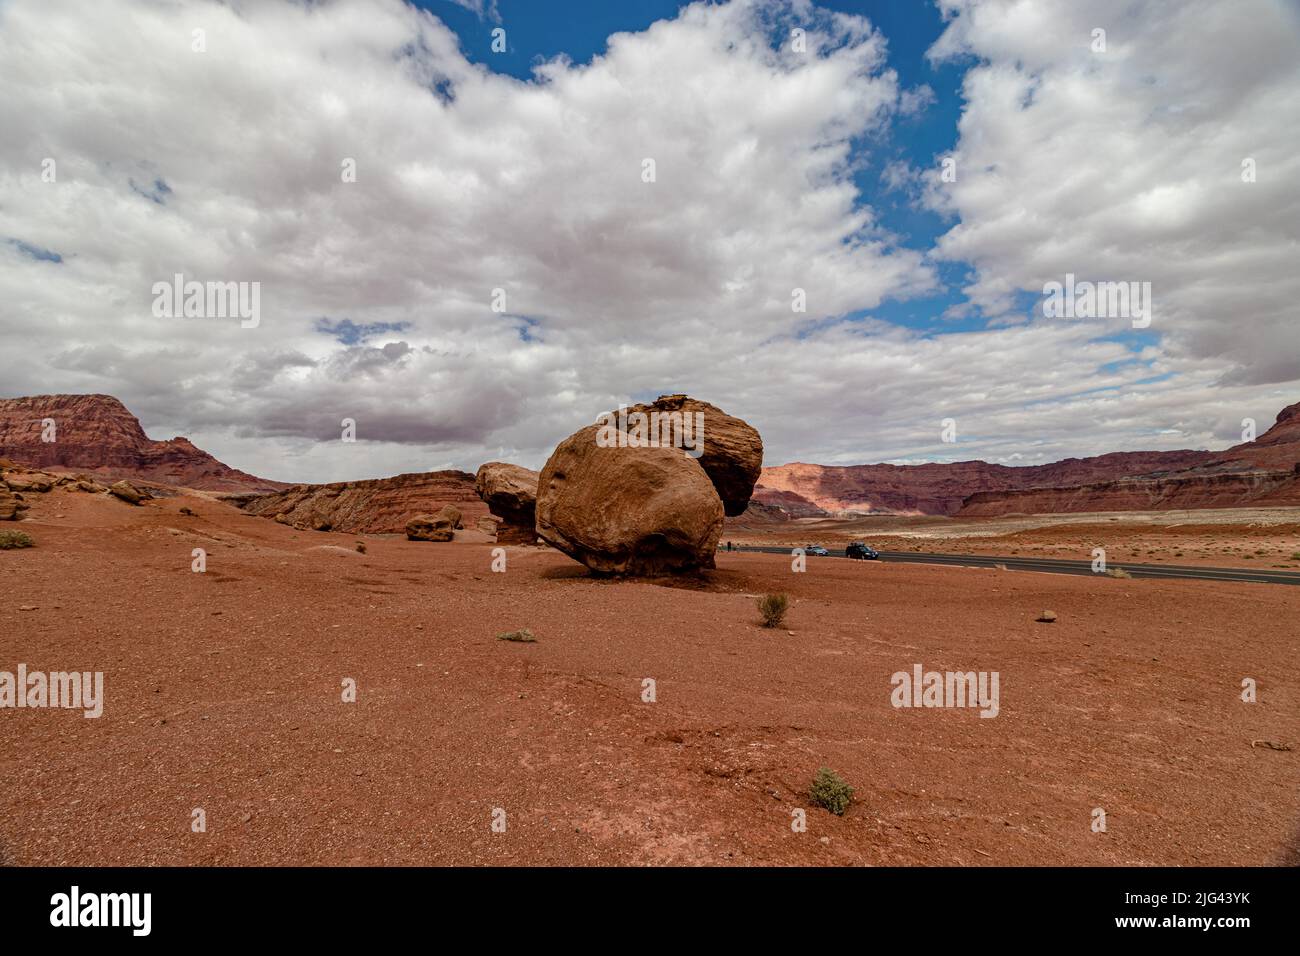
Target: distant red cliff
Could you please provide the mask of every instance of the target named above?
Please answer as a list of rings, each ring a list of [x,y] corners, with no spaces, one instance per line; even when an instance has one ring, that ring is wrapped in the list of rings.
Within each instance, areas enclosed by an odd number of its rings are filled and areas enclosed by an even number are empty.
[[[117,399],[107,395],[50,395],[0,399],[0,457],[34,468],[75,471],[113,479],[124,478],[151,481],[203,490],[235,492],[272,491],[288,487],[285,483],[262,479],[226,465],[180,436],[163,442],[149,439],[135,416]],[[45,421],[53,421],[52,441],[44,441]]]
[[[1062,511],[1136,510],[1286,504],[1300,504],[1290,474],[1300,461],[1300,406],[1299,402],[1282,410],[1275,425],[1255,441],[1221,451],[1126,452],[1068,459],[1040,466],[1010,467],[973,460],[948,464],[829,466],[799,463],[763,468],[754,499],[796,517],[852,512],[970,516]]]

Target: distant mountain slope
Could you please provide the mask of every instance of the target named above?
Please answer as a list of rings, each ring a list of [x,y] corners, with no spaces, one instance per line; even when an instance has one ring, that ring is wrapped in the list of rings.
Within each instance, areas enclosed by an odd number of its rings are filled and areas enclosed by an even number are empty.
[[[180,436],[164,442],[149,439],[135,416],[116,398],[101,394],[73,395],[62,394],[0,399],[0,456],[33,468],[75,471],[111,478],[132,478],[198,489],[231,492],[274,491],[288,486],[284,483],[262,479],[226,465]],[[42,441],[46,420],[52,420],[54,442]]]
[[[972,461],[943,464],[831,466],[798,463],[764,468],[753,499],[784,510],[792,517],[853,512],[953,515],[990,515],[1017,512],[1124,510],[1179,507],[1224,507],[1295,502],[1293,488],[1282,473],[1293,471],[1300,459],[1300,406],[1299,402],[1282,410],[1275,425],[1254,441],[1222,451],[1125,452],[1070,459],[1039,466],[1012,467]],[[1249,472],[1271,473],[1271,478],[1225,480],[1198,486],[1195,480]]]
[[[831,466],[797,463],[763,469],[755,495],[757,500],[793,511],[792,501],[799,499],[824,513],[867,512],[950,515],[957,512],[966,498],[978,492],[998,492],[1032,488],[1081,485],[1143,473],[1180,470],[1206,461],[1207,451],[1113,453],[1090,458],[1074,458],[1039,466],[1010,467],[976,460],[944,464]]]
[[[1187,468],[1166,473],[1138,475],[1080,486],[1055,486],[1026,490],[979,492],[968,498],[958,513],[962,516],[993,516],[1014,513],[1070,513],[1104,511],[1193,509],[1208,508],[1300,506],[1300,402],[1283,409],[1272,427],[1254,441],[1241,444],[1223,451],[1205,453],[1205,460]]]

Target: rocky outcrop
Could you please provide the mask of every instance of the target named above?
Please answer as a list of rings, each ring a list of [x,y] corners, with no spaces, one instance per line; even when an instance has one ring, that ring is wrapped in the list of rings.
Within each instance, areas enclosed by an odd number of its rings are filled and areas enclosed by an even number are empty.
[[[21,493],[46,493],[56,486],[57,476],[33,471],[24,471],[22,472],[6,472],[4,478],[4,482],[10,491]]]
[[[121,480],[108,487],[108,493],[132,505],[138,505],[150,496],[125,480]]]
[[[723,503],[703,467],[677,447],[624,447],[597,443],[598,425],[591,425],[560,442],[540,474],[536,510],[536,531],[545,541],[599,573],[646,575],[711,568],[724,519]]]
[[[405,533],[408,522],[415,517],[436,515],[445,505],[453,504],[462,512],[463,518],[473,522],[487,514],[487,509],[476,493],[473,476],[466,472],[452,470],[398,475],[388,478],[317,485],[296,485],[280,492],[252,497],[241,497],[232,502],[250,513],[281,521],[301,528],[310,529],[321,523],[328,524],[330,530],[347,533]]]
[[[149,439],[138,421],[117,399],[106,395],[46,395],[0,400],[0,455],[33,468],[88,472],[101,479],[131,479],[215,491],[270,491],[285,487],[283,483],[267,481],[229,467],[180,436],[164,442]]]
[[[462,527],[462,514],[456,506],[450,504],[445,506],[435,515],[420,515],[408,521],[405,529],[408,540],[417,540],[439,542],[453,541],[455,530]]]
[[[494,516],[500,519],[494,530],[497,536],[497,542],[503,544],[532,544],[536,543],[535,516],[539,473],[518,465],[502,462],[490,462],[480,466],[475,479],[476,492]]]
[[[709,477],[724,505],[726,516],[738,516],[744,512],[762,470],[763,446],[759,433],[745,421],[730,415],[713,405],[682,394],[661,396],[652,403],[633,406],[618,416],[619,427],[629,430],[636,427],[638,414],[647,416],[645,427],[658,437],[666,437],[662,425],[655,430],[655,423],[667,420],[674,429],[679,418],[685,420],[683,434],[690,435],[692,450],[698,450],[697,460]]]

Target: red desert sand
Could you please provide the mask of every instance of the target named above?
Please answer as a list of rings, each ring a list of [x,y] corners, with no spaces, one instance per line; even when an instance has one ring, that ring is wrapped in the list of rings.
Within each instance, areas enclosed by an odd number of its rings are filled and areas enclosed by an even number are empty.
[[[369,535],[360,554],[353,535],[297,531],[193,493],[132,506],[102,495],[40,494],[21,527],[38,545],[0,553],[1,669],[104,671],[105,704],[99,720],[71,710],[5,710],[0,718],[0,861],[11,864],[1254,864],[1293,861],[1300,822],[1300,652],[1296,638],[1300,587],[1115,579],[820,559],[797,575],[784,555],[722,553],[703,579],[601,580],[555,550],[508,547],[506,572],[492,572],[493,543],[473,530],[444,545]],[[891,674],[923,668],[1000,673],[1000,714],[984,720],[975,709],[894,709]],[[841,818],[811,804],[806,791],[819,767],[831,767],[855,788],[853,803]],[[755,597],[779,590],[792,598],[785,628],[760,628]],[[537,643],[498,641],[498,633],[529,628]],[[1240,700],[1245,677],[1258,681],[1258,703]],[[191,572],[193,548],[206,549],[207,572]],[[356,680],[356,703],[341,700],[346,678]],[[792,830],[796,809],[806,810],[807,832]],[[1093,832],[1094,809],[1105,810],[1106,832]],[[207,832],[192,832],[195,809],[204,812]],[[1035,621],[1049,607],[1056,623]]]

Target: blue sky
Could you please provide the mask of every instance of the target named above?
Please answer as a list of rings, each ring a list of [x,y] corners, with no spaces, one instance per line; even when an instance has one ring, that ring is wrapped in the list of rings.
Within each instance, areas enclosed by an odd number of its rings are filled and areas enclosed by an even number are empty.
[[[854,177],[864,204],[871,205],[880,224],[894,235],[900,245],[925,252],[951,224],[935,213],[919,207],[902,192],[882,188],[880,176],[887,162],[901,159],[918,168],[926,168],[955,145],[962,103],[961,86],[965,63],[933,63],[925,55],[944,29],[939,7],[919,0],[827,0],[816,5],[823,9],[864,16],[888,39],[888,64],[905,88],[928,87],[934,99],[920,114],[899,121],[886,142],[860,143],[855,159],[861,167]],[[658,20],[674,18],[685,4],[676,0],[575,0],[562,4],[520,0],[496,0],[495,8],[481,15],[451,0],[420,0],[414,5],[431,11],[456,32],[466,58],[494,71],[531,81],[535,63],[562,55],[581,65],[604,53],[611,33],[642,31]],[[873,317],[917,330],[959,331],[985,327],[979,315],[942,319],[948,310],[962,301],[960,287],[967,270],[959,264],[943,263],[939,268],[945,286],[934,295],[887,301],[869,313]],[[506,51],[493,52],[493,30],[506,30]]]
[[[155,438],[182,434],[243,470],[288,481],[334,481],[507,459],[537,468],[563,437],[618,404],[682,390],[749,420],[762,432],[768,464],[970,460],[1029,465],[1120,450],[1228,447],[1250,417],[1263,429],[1300,395],[1300,7],[1280,0],[1092,0],[741,0],[688,6],[662,0],[357,0],[83,4],[76,17],[50,18],[44,0],[7,0],[0,16],[0,378],[8,395],[91,391],[119,396]],[[258,324],[157,318],[149,290],[178,273],[199,281],[259,283],[263,313]],[[1150,283],[1155,317],[1145,328],[1122,316],[1044,317],[1041,290],[1065,278]],[[790,26],[808,27],[812,56],[790,50]],[[340,419],[357,421],[357,443],[338,443]],[[942,157],[955,160],[956,179],[939,179]],[[506,52],[490,50],[496,27],[506,30]],[[955,443],[940,440],[945,419],[957,421]],[[658,178],[643,179],[645,158],[657,159]]]

